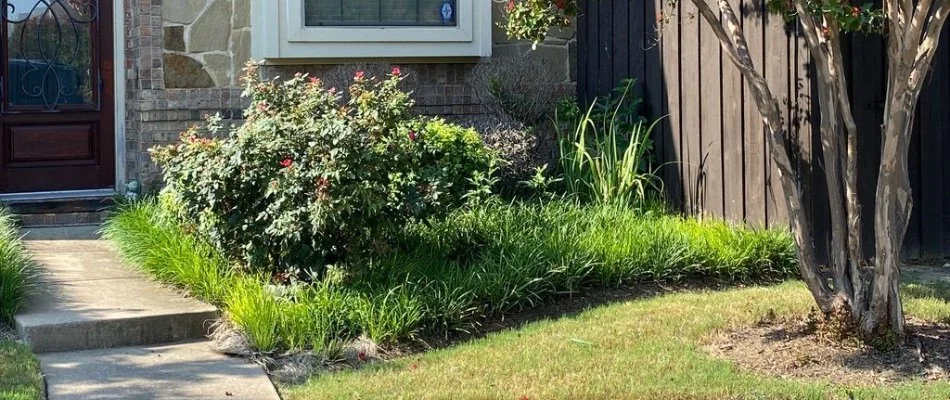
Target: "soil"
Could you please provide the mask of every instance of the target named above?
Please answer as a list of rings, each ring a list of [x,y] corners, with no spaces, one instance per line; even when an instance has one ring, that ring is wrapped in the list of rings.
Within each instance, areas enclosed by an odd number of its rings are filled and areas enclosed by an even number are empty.
[[[0,322],[0,341],[12,341],[17,339],[17,336],[15,330],[8,326]]]
[[[847,385],[891,385],[911,380],[942,381],[950,379],[950,325],[938,324],[908,317],[906,323],[907,333],[904,343],[895,349],[888,351],[879,351],[855,341],[845,342],[833,342],[821,338],[809,329],[805,320],[783,321],[763,321],[756,325],[718,334],[710,338],[703,349],[716,357],[733,361],[745,370],[774,377],[825,380]]]

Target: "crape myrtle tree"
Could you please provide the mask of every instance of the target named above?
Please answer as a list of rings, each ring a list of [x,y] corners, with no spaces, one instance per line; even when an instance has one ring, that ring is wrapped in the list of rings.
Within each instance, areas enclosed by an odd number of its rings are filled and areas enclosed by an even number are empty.
[[[803,209],[801,178],[792,167],[787,122],[782,120],[779,102],[772,93],[762,73],[755,68],[740,23],[729,0],[668,0],[666,12],[658,13],[658,24],[666,22],[679,1],[689,1],[697,7],[699,17],[710,26],[728,59],[738,68],[748,84],[764,123],[766,138],[784,190],[790,226],[798,247],[799,272],[825,318],[869,341],[889,344],[903,335],[904,319],[899,292],[899,258],[913,203],[911,195],[907,162],[915,110],[921,90],[932,63],[950,6],[950,0],[883,0],[880,7],[870,4],[853,5],[846,0],[765,0],[770,11],[784,16],[788,22],[799,24],[816,70],[817,93],[820,115],[820,133],[831,214],[830,265],[819,265],[810,228],[813,222]],[[875,132],[859,132],[853,117],[841,49],[841,36],[850,32],[879,33],[886,37],[887,55],[886,102],[881,129],[882,144],[873,223],[876,254],[870,260],[864,257],[861,235],[861,206],[857,197],[857,137]],[[503,23],[509,35],[515,38],[542,41],[550,28],[569,25],[580,11],[575,0],[511,0],[500,4],[508,16]]]

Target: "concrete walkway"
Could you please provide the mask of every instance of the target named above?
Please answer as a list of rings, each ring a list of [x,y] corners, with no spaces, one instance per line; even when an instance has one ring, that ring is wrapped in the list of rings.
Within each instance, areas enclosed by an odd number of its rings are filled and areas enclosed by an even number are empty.
[[[208,327],[219,315],[215,308],[148,280],[143,274],[123,266],[108,242],[97,240],[26,240],[27,247],[40,267],[39,284],[15,319],[18,332],[22,340],[39,354],[42,369],[46,375],[50,399],[204,399],[211,398],[234,399],[279,399],[276,391],[261,368],[242,360],[213,353],[204,341]]]

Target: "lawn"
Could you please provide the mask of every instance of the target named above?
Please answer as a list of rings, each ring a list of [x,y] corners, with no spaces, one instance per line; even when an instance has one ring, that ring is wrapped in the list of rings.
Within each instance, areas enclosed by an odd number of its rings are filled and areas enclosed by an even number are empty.
[[[534,323],[520,329],[505,331],[462,345],[371,365],[357,370],[315,376],[307,384],[284,389],[285,398],[292,399],[491,399],[633,399],[810,398],[950,399],[950,383],[928,384],[912,382],[892,387],[843,387],[820,381],[796,381],[762,377],[741,371],[728,362],[712,359],[699,349],[704,338],[718,329],[755,323],[772,311],[781,316],[801,315],[814,304],[802,283],[790,282],[772,287],[756,287],[718,292],[698,291],[678,293],[595,308],[577,315]],[[950,290],[910,284],[905,289],[906,310],[909,314],[934,321],[950,321]]]
[[[42,394],[43,380],[39,367],[38,359],[23,346],[11,341],[0,340],[0,400],[35,400],[40,399]]]

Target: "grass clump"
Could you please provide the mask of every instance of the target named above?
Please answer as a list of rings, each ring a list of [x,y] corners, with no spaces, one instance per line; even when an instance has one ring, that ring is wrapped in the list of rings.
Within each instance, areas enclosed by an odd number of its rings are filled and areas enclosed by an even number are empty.
[[[0,210],[0,323],[12,323],[14,315],[19,309],[31,283],[35,269],[33,263],[26,253],[20,239],[20,235],[12,216],[5,210]]]
[[[0,399],[9,400],[37,400],[42,398],[43,378],[41,374],[38,361],[32,353],[25,347],[11,341],[0,340]]]
[[[196,296],[217,305],[223,304],[232,282],[233,275],[227,261],[210,245],[183,231],[163,212],[154,200],[147,200],[140,203],[134,203],[122,206],[110,219],[103,232],[103,237],[116,244],[121,255],[132,265],[136,265],[159,280],[167,283],[186,288]]]
[[[342,342],[363,335],[379,343],[395,343],[421,334],[435,335],[468,328],[480,318],[530,308],[565,294],[647,280],[675,280],[695,278],[741,281],[784,278],[793,271],[795,258],[791,240],[787,234],[682,218],[655,211],[636,212],[622,206],[602,205],[584,206],[561,200],[542,203],[487,203],[452,212],[446,219],[408,225],[393,241],[394,246],[376,256],[352,260],[348,266],[317,283],[276,284],[269,279],[233,272],[211,248],[163,218],[161,209],[154,201],[127,205],[106,227],[106,237],[116,242],[126,258],[165,281],[190,289],[198,296],[216,302],[259,350],[310,349],[333,351]]]

